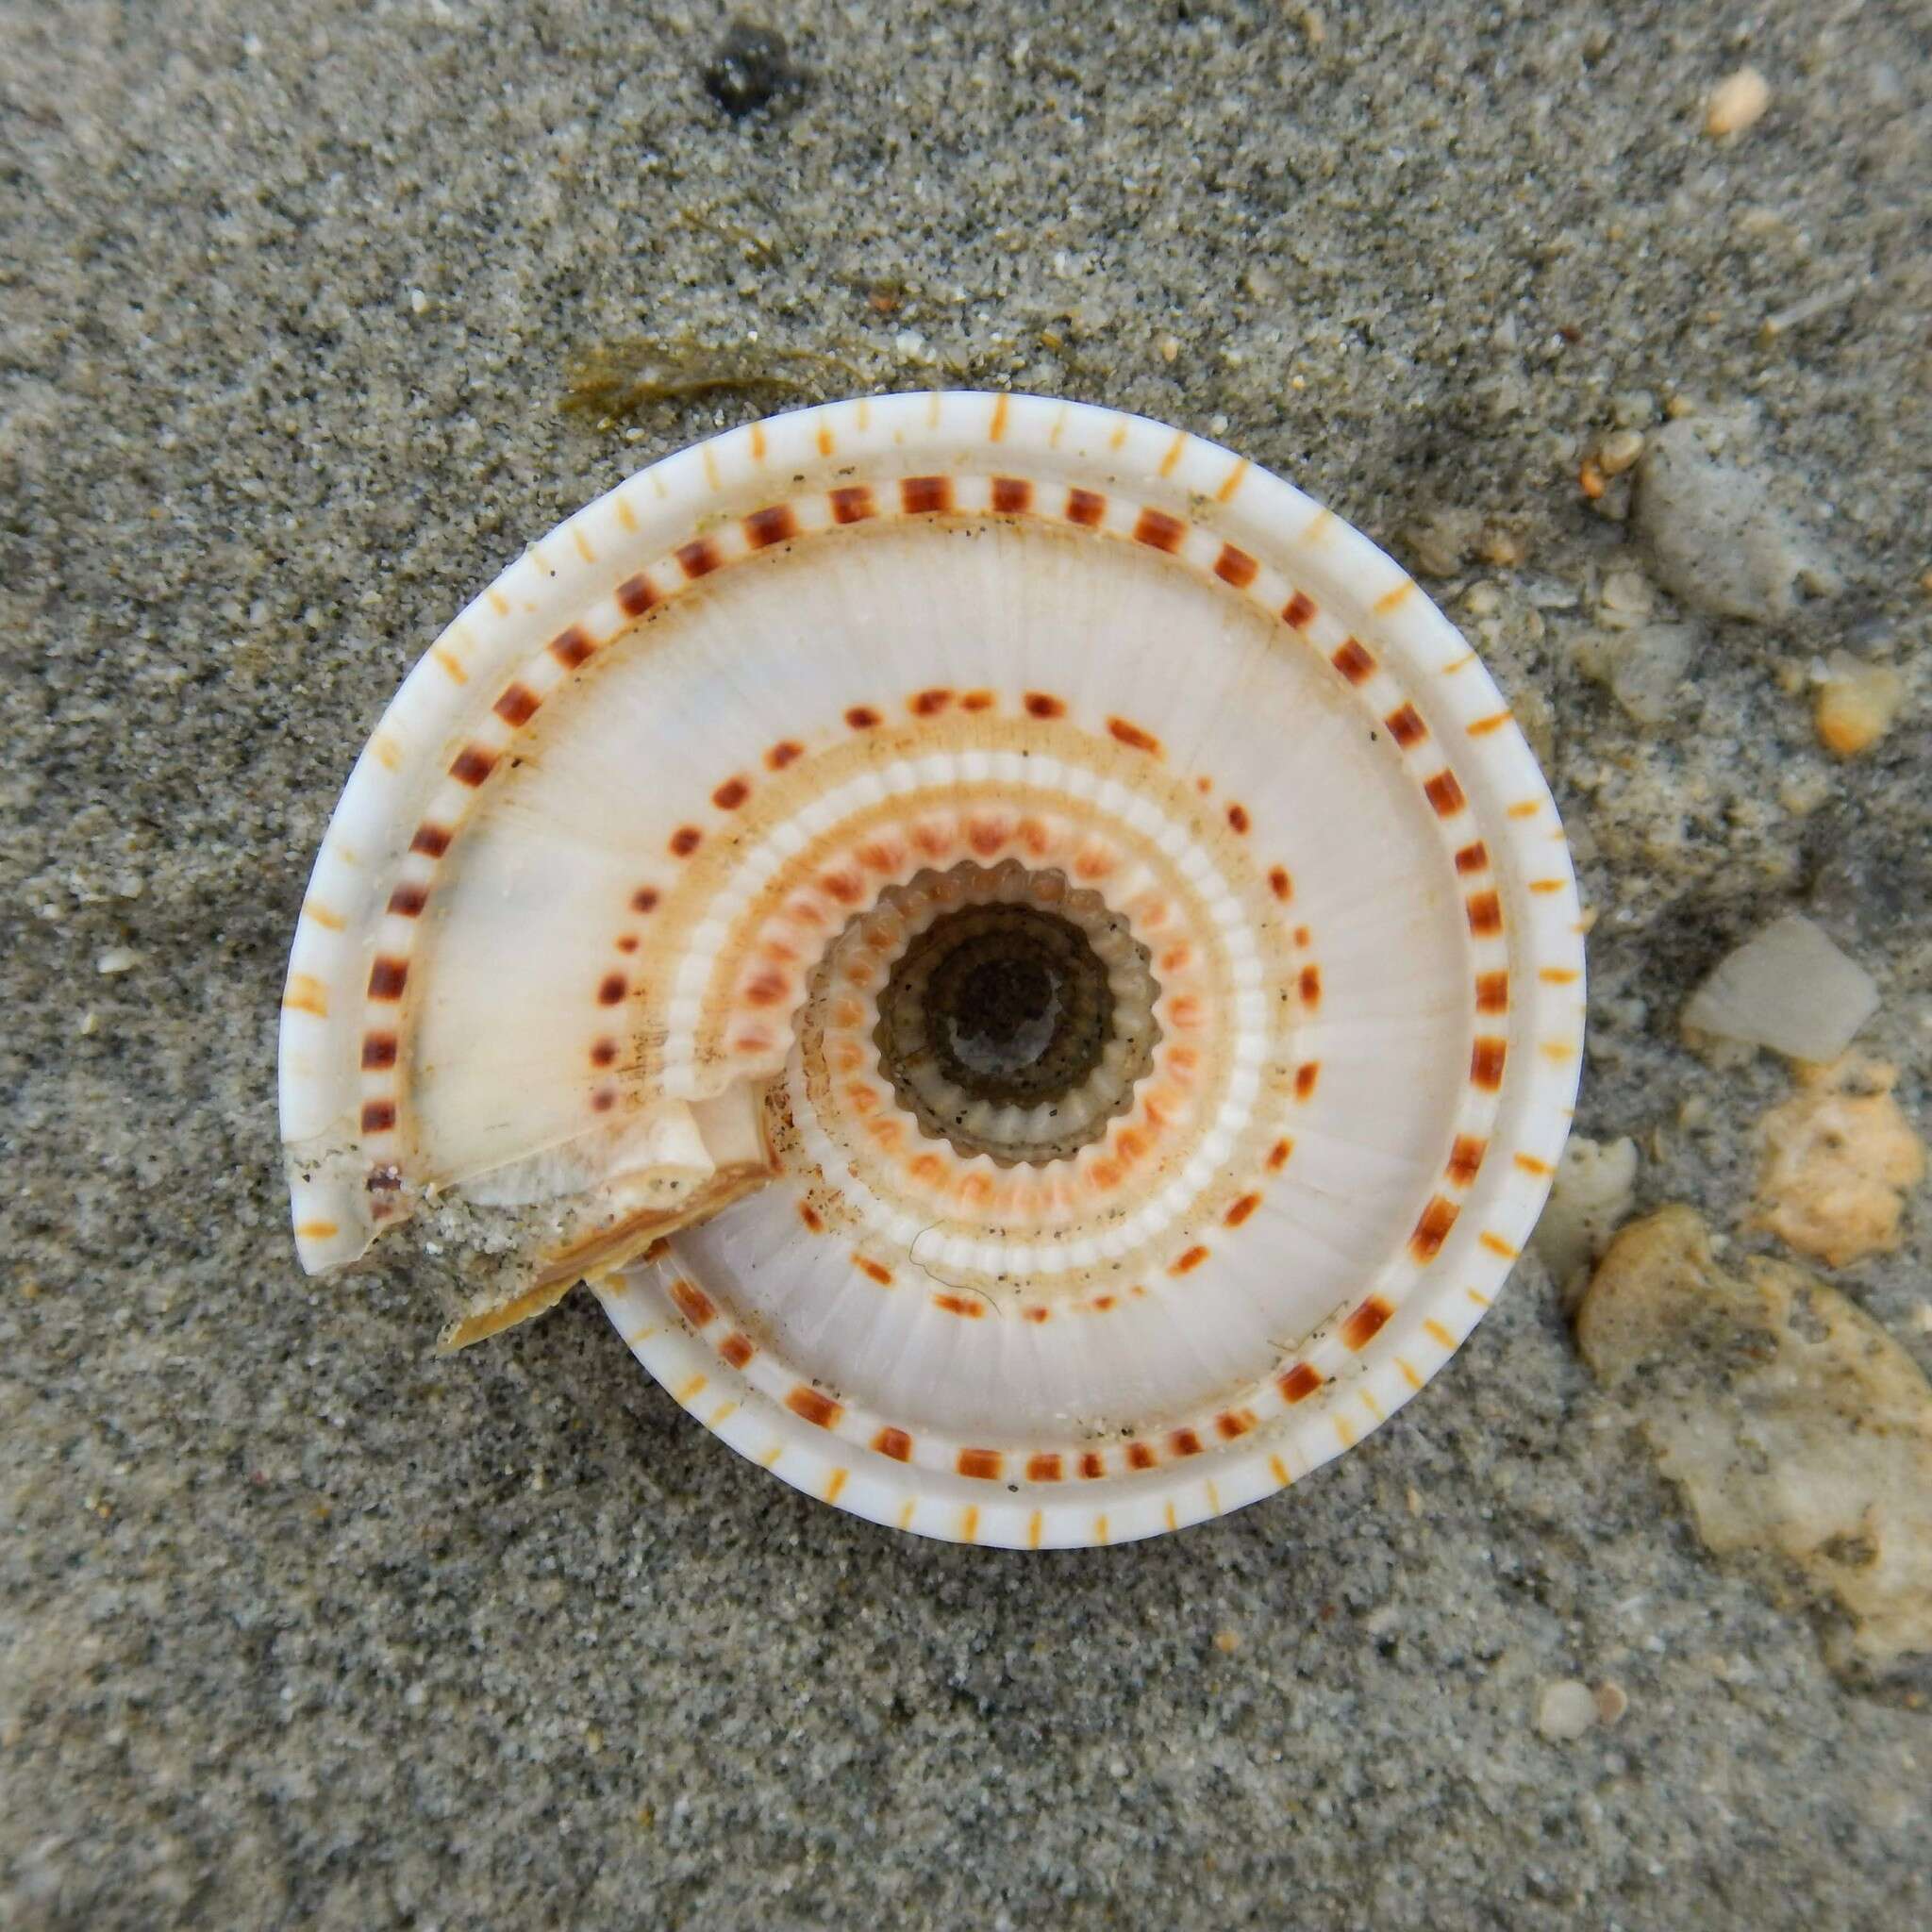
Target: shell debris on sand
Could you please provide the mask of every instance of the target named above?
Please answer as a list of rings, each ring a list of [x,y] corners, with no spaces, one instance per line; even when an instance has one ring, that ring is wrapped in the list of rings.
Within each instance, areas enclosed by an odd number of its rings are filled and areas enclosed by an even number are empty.
[[[1681,1017],[1685,1033],[1768,1047],[1797,1060],[1827,1064],[1838,1059],[1879,1005],[1878,990],[1870,974],[1841,952],[1820,926],[1801,914],[1787,913],[1770,923],[1723,958],[1690,997]]]
[[[1623,1229],[1603,1259],[1574,1317],[1579,1349],[1598,1379],[1638,1417],[1663,1474],[1681,1486],[1700,1537],[1714,1553],[1738,1558],[1775,1589],[1800,1585],[1806,1597],[1842,1617],[1827,1633],[1826,1656],[1838,1668],[1879,1670],[1932,1646],[1932,1391],[1917,1365],[1875,1322],[1824,1283],[1791,1264],[1754,1257],[1736,1274],[1717,1263],[1704,1222],[1690,1207],[1670,1206]]]
[[[1753,1221],[1797,1251],[1835,1268],[1898,1248],[1906,1194],[1923,1181],[1926,1171],[1926,1149],[1892,1095],[1897,1071],[1886,1063],[1852,1056],[1829,1066],[1799,1065],[1796,1092],[1764,1117],[1758,1131],[1763,1152]]]
[[[1531,1242],[1543,1258],[1559,1289],[1601,1254],[1630,1205],[1640,1161],[1635,1141],[1626,1136],[1606,1143],[1574,1135],[1567,1144],[1549,1198]]]

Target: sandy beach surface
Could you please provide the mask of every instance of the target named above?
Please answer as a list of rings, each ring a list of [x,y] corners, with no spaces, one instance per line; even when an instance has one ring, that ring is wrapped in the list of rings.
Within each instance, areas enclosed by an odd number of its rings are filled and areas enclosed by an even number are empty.
[[[1834,1675],[1815,1620],[1707,1553],[1621,1404],[1593,1384],[1536,1258],[1440,1380],[1352,1455],[1271,1502],[1145,1546],[1029,1558],[895,1537],[802,1498],[728,1453],[641,1374],[590,1298],[453,1359],[405,1254],[347,1280],[305,1280],[290,1242],[273,1100],[277,996],[308,865],[355,754],[411,661],[523,544],[658,454],[792,400],[937,385],[1008,386],[1109,402],[1216,436],[1291,477],[1403,557],[1487,657],[1545,759],[1597,918],[1581,1134],[1639,1144],[1638,1208],[1686,1200],[1748,1251],[1754,1125],[1791,1085],[1772,1054],[1720,1068],[1679,1039],[1685,995],[1725,949],[1777,911],[1805,908],[1876,979],[1882,1005],[1861,1036],[1923,1125],[1932,1066],[1932,760],[1925,648],[1932,619],[1932,22],[1922,4],[1169,4],[795,5],[769,15],[787,54],[719,68],[724,11],[632,0],[9,1],[0,8],[0,565],[4,1233],[0,1233],[0,1921],[11,1926],[1335,1927],[1905,1928],[1932,1922],[1932,1726],[1924,1688]],[[1785,608],[1744,619],[1705,613],[1659,582],[1623,516],[1632,443],[1713,422],[1826,561]],[[718,370],[791,384],[648,399],[620,420],[564,410],[574,358],[637,338],[667,377]],[[1811,686],[1835,651],[1902,674],[1897,723],[1856,758],[1820,745]],[[1924,1194],[1900,1248],[1831,1278],[1932,1366]],[[1598,639],[1622,627],[1681,660],[1666,703],[1605,682]],[[1750,125],[1710,132],[1709,92],[1748,65],[1769,91]],[[1549,1732],[1547,1691],[1572,1679],[1617,1717]]]

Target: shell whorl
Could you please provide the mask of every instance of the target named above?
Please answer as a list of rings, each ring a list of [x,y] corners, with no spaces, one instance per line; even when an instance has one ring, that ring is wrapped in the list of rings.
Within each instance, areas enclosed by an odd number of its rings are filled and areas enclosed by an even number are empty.
[[[1331,514],[1228,452],[1142,420],[1041,399],[958,393],[845,403],[754,425],[641,472],[528,551],[432,647],[371,740],[319,857],[285,994],[281,1091],[300,1248],[311,1269],[341,1264],[411,1212],[511,1261],[481,1324],[529,1312],[586,1273],[653,1373],[720,1434],[802,1487],[903,1527],[1016,1544],[1123,1540],[1217,1512],[1288,1482],[1365,1433],[1433,1374],[1489,1304],[1544,1198],[1581,1057],[1582,951],[1574,881],[1548,789],[1481,664],[1397,567]],[[960,958],[1076,958],[1076,943],[1014,921],[1073,911],[1096,958],[1078,1060],[1082,1082],[1040,1103],[966,1098],[951,1137],[934,1114],[961,1091],[917,1038],[935,984],[916,947],[961,906],[1008,907]]]

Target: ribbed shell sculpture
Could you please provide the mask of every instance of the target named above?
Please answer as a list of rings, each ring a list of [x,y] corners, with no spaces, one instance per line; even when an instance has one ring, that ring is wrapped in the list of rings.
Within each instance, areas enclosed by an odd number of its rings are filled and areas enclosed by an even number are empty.
[[[489,1337],[587,1282],[637,1357],[705,1425],[791,1484],[883,1524],[1021,1548],[1122,1541],[1214,1516],[1293,1483],[1386,1419],[1446,1362],[1498,1291],[1542,1204],[1567,1133],[1583,1042],[1583,927],[1564,834],[1534,758],[1483,665],[1402,569],[1332,513],[1228,450],[1147,420],[1055,399],[951,391],[852,400],[751,424],[642,470],[525,552],[435,642],[388,708],[336,808],[305,900],[282,1003],[280,1112],[302,1264],[341,1270],[400,1230],[450,1299],[449,1345]]]

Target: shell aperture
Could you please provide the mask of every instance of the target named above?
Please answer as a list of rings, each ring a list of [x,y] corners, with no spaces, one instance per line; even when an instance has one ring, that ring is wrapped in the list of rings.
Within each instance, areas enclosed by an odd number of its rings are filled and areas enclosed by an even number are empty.
[[[845,402],[750,425],[642,471],[528,551],[438,640],[370,741],[319,855],[285,991],[281,1098],[299,1250],[311,1271],[350,1263],[384,1230],[413,1223],[454,1265],[452,1341],[491,1334],[589,1279],[652,1373],[729,1441],[813,1492],[902,1527],[1013,1544],[1124,1540],[1219,1512],[1287,1483],[1373,1427],[1445,1360],[1497,1289],[1539,1210],[1565,1135],[1581,1050],[1582,954],[1574,880],[1548,789],[1481,664],[1399,568],[1330,513],[1230,453],[1147,421],[1049,399],[952,393]]]

